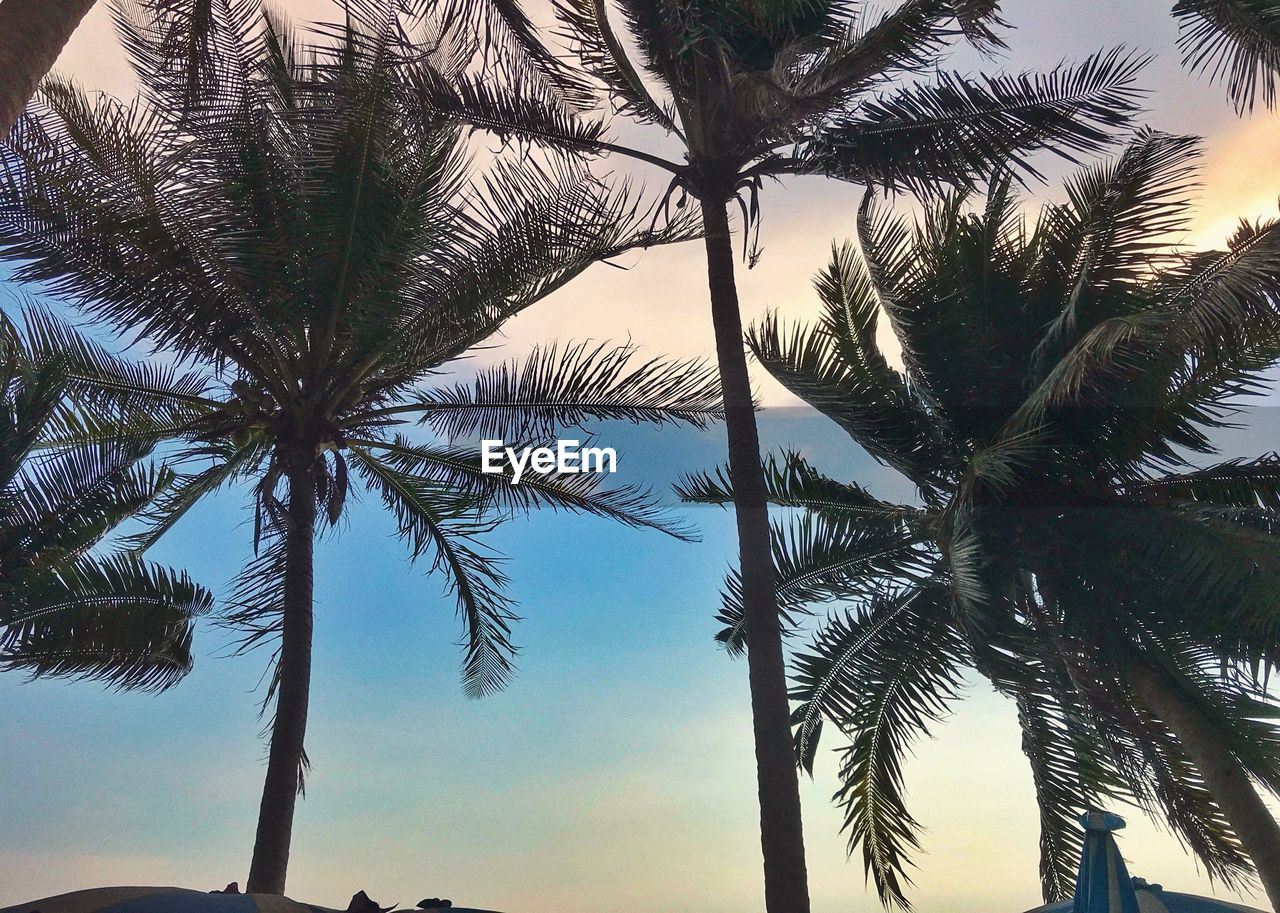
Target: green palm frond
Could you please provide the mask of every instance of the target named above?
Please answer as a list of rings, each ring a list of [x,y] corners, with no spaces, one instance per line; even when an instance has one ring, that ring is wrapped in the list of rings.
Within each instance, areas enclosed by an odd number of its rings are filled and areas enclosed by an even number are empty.
[[[37,446],[47,427],[55,418],[64,394],[65,374],[60,365],[50,364],[29,367],[21,364],[17,355],[9,354],[2,366],[5,371],[5,395],[0,407],[0,484],[8,488],[21,473],[27,457]]]
[[[646,123],[656,124],[671,133],[682,135],[673,113],[655,98],[628,56],[622,40],[609,22],[606,0],[558,0],[553,5],[570,50],[578,58],[583,70],[603,86],[613,100],[618,114]]]
[[[58,676],[101,681],[122,689],[162,690],[176,684],[191,667],[190,648],[194,619],[211,608],[211,596],[184,573],[150,564],[131,556],[97,557],[91,550],[147,506],[173,482],[172,470],[140,464],[153,442],[65,441],[54,452],[40,452],[43,440],[52,428],[66,429],[67,360],[47,357],[21,337],[7,317],[0,319],[0,557],[0,669],[23,670],[33,676]]]
[[[444,572],[465,627],[464,688],[469,697],[480,697],[503,688],[513,671],[512,661],[517,650],[510,638],[510,624],[517,619],[511,599],[503,593],[508,578],[499,570],[498,557],[476,541],[477,535],[486,531],[486,525],[469,519],[468,504],[455,493],[428,478],[408,473],[358,448],[351,449],[355,466],[395,515],[401,535],[409,545],[414,558],[431,556],[432,570]]]
[[[102,559],[84,557],[26,578],[20,598],[7,591],[0,619],[0,669],[24,671],[35,677],[56,676],[102,681],[120,689],[165,690],[180,681],[191,668],[191,642],[194,618],[211,609],[212,600],[208,593],[192,583],[188,576],[125,555]]]
[[[1275,107],[1277,94],[1277,76],[1280,72],[1280,5],[1273,0],[1178,0],[1172,11],[1180,30],[1178,43],[1186,65],[1195,71],[1208,73],[1213,80],[1224,82],[1230,96],[1240,111],[1251,110],[1258,99],[1269,109]]]
[[[240,569],[233,581],[230,593],[224,601],[219,620],[223,627],[234,632],[237,638],[235,652],[241,654],[279,639],[284,609],[284,580],[287,563],[285,541],[278,526],[269,524],[262,534],[253,555]],[[278,646],[270,662],[270,681],[275,682],[279,653]],[[275,694],[267,693],[260,706],[265,714]]]
[[[460,211],[449,216],[457,219],[459,230],[449,245],[428,260],[434,269],[423,279],[425,298],[411,302],[392,334],[370,338],[371,344],[404,370],[428,368],[458,356],[492,336],[508,320],[570,282],[595,263],[608,261],[634,249],[684,242],[700,236],[700,226],[692,214],[671,220],[655,228],[653,214],[626,183],[608,188],[570,162],[547,165],[499,165],[493,174],[483,179]]]
[[[892,10],[883,12],[872,22],[869,15],[855,22],[837,39],[822,49],[819,58],[805,74],[799,84],[799,94],[808,99],[823,98],[828,102],[842,100],[848,96],[899,76],[919,72],[932,66],[945,48],[949,37],[940,26],[953,17],[949,4],[935,0],[912,0]]]
[[[470,450],[413,444],[401,435],[392,442],[351,440],[352,445],[378,452],[384,463],[457,493],[473,504],[478,516],[490,515],[502,519],[540,509],[560,510],[611,519],[631,527],[656,529],[684,541],[698,541],[697,530],[674,518],[649,490],[637,486],[605,487],[606,474],[592,471],[572,474],[525,472],[516,484],[510,466],[505,464],[486,471],[483,455]]]
[[[1280,320],[1275,304],[1277,267],[1280,263],[1280,220],[1271,220],[1253,224],[1243,221],[1228,243],[1228,250],[1219,256],[1201,258],[1184,282],[1176,286],[1168,296],[1168,306],[1174,317],[1169,333],[1188,348],[1210,353],[1221,350],[1236,351],[1240,345],[1269,345],[1268,351],[1274,351],[1273,332]],[[1228,335],[1228,328],[1239,331],[1237,335]]]
[[[243,48],[260,36],[262,8],[252,0],[120,0],[112,5],[113,16],[134,73],[145,91],[162,103],[190,109],[198,108],[202,100],[240,89],[249,75]]]
[[[1197,257],[1189,276],[1165,283],[1153,304],[1140,312],[1111,317],[1094,325],[1060,358],[1055,360],[1010,427],[1028,427],[1049,410],[1076,405],[1107,406],[1115,401],[1115,392],[1134,389],[1144,371],[1164,371],[1172,377],[1186,376],[1191,382],[1225,373],[1226,381],[1208,385],[1198,384],[1189,390],[1211,405],[1235,390],[1231,377],[1249,378],[1251,370],[1276,358],[1273,328],[1277,325],[1275,290],[1280,268],[1280,222],[1248,227],[1234,240],[1231,250],[1219,257]],[[1192,371],[1187,371],[1186,358],[1191,358]]]
[[[522,363],[503,363],[480,371],[472,383],[430,390],[408,408],[421,413],[420,422],[449,439],[476,437],[512,441],[544,439],[592,420],[623,420],[635,423],[678,423],[704,429],[724,415],[715,367],[701,360],[650,359],[636,363],[637,349],[582,342],[536,348]]]
[[[1072,161],[1077,154],[1093,154],[1110,144],[1114,131],[1125,124],[1138,96],[1133,81],[1146,59],[1117,49],[1093,56],[1077,66],[1062,66],[1048,73],[991,76],[975,81],[956,74],[940,73],[931,84],[903,88],[862,104],[856,113],[822,130],[809,154],[810,167],[823,174],[890,187],[901,186],[927,194],[938,183],[969,184],[974,176],[1010,164],[1029,174],[1039,175],[1027,156],[1038,149],[1049,149]]]
[[[1001,0],[949,0],[949,6],[959,25],[970,42],[978,47],[989,46],[1002,47],[1003,43],[993,29],[1007,24],[1000,15]]]
[[[1163,669],[1176,688],[1198,705],[1205,718],[1217,729],[1217,738],[1229,748],[1244,770],[1274,794],[1280,791],[1280,734],[1276,726],[1280,711],[1268,697],[1265,682],[1244,673],[1223,675],[1214,654],[1188,637],[1167,639],[1159,643]]]
[[[792,632],[800,615],[811,614],[813,604],[841,599],[867,598],[893,580],[927,574],[929,557],[919,546],[919,538],[896,517],[880,522],[868,522],[865,516],[807,514],[790,523],[776,523],[772,530],[772,546],[775,569],[775,586],[783,630]],[[746,650],[746,627],[740,572],[734,571],[727,578],[721,609],[715,618],[726,626],[715,638],[734,656]]]
[[[769,455],[764,464],[766,494],[770,503],[778,506],[799,508],[819,514],[860,516],[872,521],[896,523],[919,523],[925,520],[924,512],[913,508],[881,501],[856,484],[840,482],[823,475],[796,452]],[[725,506],[733,503],[733,489],[727,465],[722,465],[710,473],[685,474],[674,489],[684,502]]]
[[[572,108],[541,91],[538,85],[529,81],[517,81],[514,86],[499,84],[479,76],[457,76],[446,79],[433,69],[422,66],[413,77],[418,100],[424,110],[495,135],[503,140],[521,140],[578,154],[597,155],[607,152],[613,145],[608,141],[605,124],[597,119],[584,119]]]
[[[138,515],[145,525],[143,529],[128,536],[123,543],[130,550],[140,554],[152,547],[203,499],[224,488],[238,478],[246,478],[257,469],[266,455],[261,447],[236,448],[228,443],[220,443],[186,454],[188,458],[199,457],[213,462],[195,473],[183,473],[175,478],[172,485]]]
[[[161,416],[196,415],[218,405],[208,397],[209,381],[201,372],[179,370],[174,366],[156,362],[134,362],[119,357],[48,311],[40,308],[30,308],[25,311],[26,334],[34,359],[55,361],[64,366],[70,390],[78,403],[95,411],[142,413],[154,420]]]
[[[948,714],[949,705],[960,695],[960,672],[966,656],[963,643],[952,631],[944,590],[926,585],[874,599],[866,611],[831,618],[809,648],[795,659],[793,699],[799,702],[793,715],[802,763],[816,746],[818,718],[823,715],[834,721],[849,738],[849,746],[840,749],[840,786],[834,798],[843,813],[850,854],[861,848],[865,870],[883,904],[909,910],[910,856],[919,849],[919,824],[907,809],[903,793],[903,763],[912,743]]]
[[[1272,452],[1256,458],[1237,458],[1184,473],[1170,473],[1133,485],[1133,491],[1139,494],[1234,507],[1259,507],[1273,511],[1280,511],[1280,454]]]
[[[901,378],[876,364],[872,358],[845,359],[843,349],[851,348],[823,329],[797,325],[788,329],[781,326],[776,315],[770,315],[748,332],[748,343],[757,360],[783,386],[848,432],[873,458],[900,471],[925,492],[936,488],[940,482],[930,461],[938,455],[941,443],[931,432],[920,405]]]
[[[1106,754],[1103,741],[1097,735],[1069,680],[1065,681],[1042,663],[1025,665],[1025,684],[1016,691],[1015,699],[1022,736],[1021,746],[1030,766],[1040,814],[1040,873],[1043,897],[1048,904],[1070,897],[1074,892],[1082,841],[1078,820],[1079,811],[1100,808],[1104,800],[1118,795],[1122,785]]]
[[[1242,884],[1252,871],[1252,866],[1226,818],[1203,783],[1200,774],[1173,735],[1147,714],[1132,711],[1125,714],[1123,733],[1112,731],[1112,750],[1123,756],[1120,762],[1142,772],[1142,777],[1129,777],[1130,782],[1150,785],[1135,797],[1151,817],[1166,822],[1204,865],[1209,875],[1229,886]]]
[[[1274,515],[1263,521],[1207,506],[1191,505],[1162,510],[1121,509],[1118,517],[1103,519],[1098,511],[1081,511],[1065,532],[1092,529],[1093,542],[1120,546],[1128,535],[1131,540],[1112,566],[1089,567],[1088,574],[1098,586],[1120,586],[1121,575],[1147,572],[1160,574],[1144,588],[1143,599],[1149,599],[1168,628],[1195,631],[1209,643],[1234,645],[1238,642],[1265,645],[1267,659],[1275,661],[1274,639],[1280,628],[1280,544]],[[1139,541],[1131,541],[1134,524],[1140,524],[1144,534]],[[1177,562],[1170,562],[1169,555],[1178,554]]]
[[[489,71],[500,70],[523,79],[538,82],[540,89],[579,109],[591,109],[599,99],[592,83],[542,43],[539,30],[518,0],[446,0],[442,3],[431,0],[410,0],[406,4],[411,14],[441,23],[447,34],[442,40],[463,38],[477,43]],[[451,72],[450,76],[456,78],[459,72]]]
[[[13,543],[31,553],[28,568],[53,567],[91,548],[126,520],[132,518],[170,487],[174,477],[171,469],[137,465],[146,452],[129,446],[109,445],[68,449],[52,457],[31,460],[16,481],[16,491],[6,493],[4,526],[20,533]]]
[[[1061,235],[1069,234],[1074,256],[1066,281],[1068,293],[1059,314],[1046,331],[1037,351],[1043,358],[1047,350],[1059,354],[1102,317],[1111,315],[1099,301],[1118,285],[1141,283],[1157,268],[1171,266],[1170,237],[1186,228],[1199,151],[1198,139],[1154,133],[1143,130],[1117,160],[1087,169],[1066,184],[1070,204],[1061,211],[1062,217],[1051,222],[1057,245],[1068,240]]]

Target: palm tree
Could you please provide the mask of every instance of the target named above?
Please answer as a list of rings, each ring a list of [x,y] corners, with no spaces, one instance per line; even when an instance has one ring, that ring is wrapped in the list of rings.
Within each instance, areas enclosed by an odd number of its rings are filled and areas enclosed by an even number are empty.
[[[167,488],[173,481],[172,471],[137,465],[141,453],[127,446],[93,446],[40,454],[41,440],[58,432],[70,419],[64,407],[65,367],[57,362],[33,363],[14,325],[0,315],[0,595],[0,669],[25,671],[33,676],[63,676],[101,681],[122,689],[164,690],[179,682],[190,669],[193,619],[211,608],[211,596],[182,573],[157,566],[128,553],[97,557],[90,551]]]
[[[7,135],[34,93],[39,82],[49,71],[80,22],[94,5],[97,0],[4,0],[0,5],[0,139]]]
[[[1254,864],[1274,904],[1280,902],[1280,833],[1253,784],[1280,793],[1280,738],[1271,723],[1278,709],[1260,682],[1277,659],[1280,609],[1280,457],[1202,461],[1216,453],[1209,431],[1229,423],[1241,396],[1261,390],[1267,369],[1280,355],[1280,224],[1243,225],[1225,253],[1193,254],[1170,248],[1165,240],[1185,227],[1197,151],[1191,139],[1144,133],[1115,161],[1088,169],[1068,183],[1066,204],[1049,206],[1029,225],[1005,176],[996,179],[981,212],[968,212],[963,193],[937,201],[917,226],[879,214],[869,193],[858,220],[859,251],[841,246],[816,284],[826,312],[818,325],[785,327],[773,316],[751,331],[748,345],[771,376],[848,432],[867,453],[915,483],[919,504],[892,504],[824,475],[794,454],[772,461],[765,479],[772,502],[801,510],[794,522],[779,521],[773,539],[778,595],[788,633],[820,602],[848,602],[794,659],[795,747],[801,765],[811,770],[824,716],[849,735],[838,794],[852,851],[858,846],[883,901],[902,905],[919,827],[902,800],[903,756],[958,698],[964,672],[974,670],[1015,701],[1041,810],[1042,885],[1048,898],[1069,896],[1079,848],[1074,816],[1109,797],[1129,796],[1170,825],[1215,875],[1231,882]],[[727,587],[722,641],[737,651],[752,637],[738,576]],[[736,494],[724,469],[686,480],[680,491],[687,500],[725,504]],[[875,342],[881,310],[901,343],[904,372],[894,368]]]
[[[1277,101],[1277,81],[1280,77],[1280,3],[1275,0],[1178,0],[1172,9],[1180,27],[1179,45],[1186,65],[1195,71],[1208,73],[1212,79],[1225,81],[1230,97],[1240,112],[1251,110],[1259,99],[1269,109],[1274,109]]]
[[[1092,151],[1107,143],[1107,129],[1126,122],[1135,102],[1131,82],[1142,61],[1113,51],[1045,75],[1026,74],[976,78],[943,73],[931,84],[892,87],[905,77],[933,72],[950,38],[960,31],[977,45],[997,45],[998,3],[987,0],[912,0],[877,18],[868,4],[797,0],[619,0],[627,35],[610,24],[606,0],[555,0],[555,13],[579,67],[570,71],[538,37],[515,3],[459,0],[453,5],[484,21],[497,57],[506,59],[505,78],[440,79],[423,86],[424,105],[484,130],[586,155],[619,153],[671,174],[670,192],[697,200],[704,226],[712,321],[727,419],[729,461],[736,484],[735,509],[747,623],[753,633],[748,661],[759,791],[766,907],[772,913],[805,913],[809,907],[798,784],[790,756],[785,667],[777,627],[764,483],[739,310],[728,208],[739,202],[747,231],[758,226],[758,192],[765,179],[794,174],[822,174],[854,181],[921,187],[948,180],[963,182],[997,161],[1024,157],[1033,150]],[[683,161],[613,142],[591,114],[607,104],[621,116],[671,137],[683,149]]]
[[[591,417],[707,425],[721,412],[713,372],[695,362],[636,361],[633,350],[581,344],[537,350],[524,365],[483,369],[475,382],[424,390],[419,384],[488,340],[509,319],[597,262],[633,248],[697,235],[689,220],[655,232],[627,189],[610,190],[562,159],[498,162],[472,181],[457,126],[422,115],[411,92],[416,67],[459,70],[468,62],[466,34],[424,22],[413,54],[391,3],[351,3],[346,23],[303,38],[253,0],[221,4],[200,33],[214,51],[188,55],[182,11],[122,10],[118,22],[145,95],[133,105],[88,96],[62,81],[46,81],[38,108],[20,121],[0,162],[0,256],[18,262],[17,279],[37,283],[118,332],[166,354],[168,365],[130,363],[47,316],[32,327],[36,347],[67,365],[74,395],[88,415],[68,438],[160,444],[183,474],[146,515],[150,525],[131,542],[144,551],[201,499],[234,484],[253,486],[256,558],[242,573],[231,619],[246,626],[246,647],[277,636],[269,756],[248,890],[283,892],[296,797],[301,786],[311,664],[313,540],[318,527],[340,522],[351,486],[361,485],[384,501],[415,559],[427,556],[451,587],[465,630],[464,683],[471,696],[501,688],[511,672],[513,606],[497,556],[483,546],[482,535],[510,514],[545,506],[593,514],[686,537],[643,489],[603,489],[601,475],[525,477],[490,474],[465,442],[478,437],[533,444]],[[402,432],[415,419],[450,441],[423,444]]]

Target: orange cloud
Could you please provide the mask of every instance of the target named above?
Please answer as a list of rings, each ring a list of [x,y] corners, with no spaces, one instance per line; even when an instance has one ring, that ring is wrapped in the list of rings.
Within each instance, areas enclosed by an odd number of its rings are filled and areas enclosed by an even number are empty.
[[[1234,131],[1217,136],[1208,148],[1199,210],[1193,221],[1189,242],[1194,247],[1221,247],[1241,218],[1255,219],[1277,215],[1277,199],[1280,195],[1280,116],[1261,111],[1251,119],[1241,121]]]

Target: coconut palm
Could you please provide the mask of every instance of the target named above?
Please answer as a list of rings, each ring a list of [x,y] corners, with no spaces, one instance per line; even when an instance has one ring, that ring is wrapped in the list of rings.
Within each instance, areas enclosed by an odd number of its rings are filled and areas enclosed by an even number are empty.
[[[802,913],[809,908],[797,779],[790,758],[785,672],[777,620],[758,438],[742,336],[728,209],[740,202],[748,231],[758,226],[758,193],[765,179],[803,173],[913,187],[958,180],[1012,157],[1029,167],[1025,156],[1034,150],[1091,151],[1105,145],[1108,128],[1125,123],[1133,107],[1132,79],[1141,62],[1118,52],[1099,54],[1077,67],[1062,67],[1050,73],[972,78],[934,71],[950,39],[961,32],[977,45],[997,45],[998,3],[990,0],[914,0],[880,16],[868,4],[797,0],[618,0],[626,32],[614,29],[605,0],[554,0],[559,26],[579,66],[570,71],[538,37],[516,3],[457,0],[458,13],[485,22],[495,58],[507,61],[504,78],[441,79],[423,87],[424,105],[488,131],[578,153],[625,155],[671,174],[670,193],[697,200],[704,224],[712,322],[727,416],[729,461],[737,482],[735,507],[748,623],[755,632],[748,660],[761,814],[766,906],[770,913]],[[683,161],[671,160],[657,143],[647,150],[615,143],[592,113],[608,104],[621,117],[665,135],[683,151]],[[901,79],[921,74],[935,75],[933,83],[901,85]]]
[[[60,676],[98,680],[123,689],[163,690],[177,684],[191,668],[192,619],[211,608],[211,596],[184,573],[154,565],[128,553],[95,556],[91,550],[172,484],[173,472],[139,465],[140,452],[128,446],[101,445],[41,454],[41,441],[63,428],[66,368],[57,362],[33,363],[14,325],[0,316],[0,565],[0,669],[24,671],[35,677]]]
[[[687,221],[655,232],[626,187],[611,190],[562,160],[498,161],[472,180],[456,125],[421,115],[410,88],[425,53],[402,54],[407,36],[389,3],[350,3],[347,23],[303,38],[253,0],[220,3],[202,33],[216,53],[196,55],[210,63],[191,81],[181,13],[122,7],[118,20],[144,95],[133,105],[86,95],[64,81],[45,82],[38,107],[19,122],[3,155],[0,182],[0,256],[17,262],[16,278],[36,283],[103,324],[164,354],[164,363],[134,363],[45,314],[30,330],[38,351],[65,364],[83,417],[66,428],[66,440],[107,440],[159,445],[182,474],[150,510],[131,546],[143,552],[200,500],[230,486],[250,487],[255,505],[255,557],[240,578],[230,619],[246,626],[245,646],[279,638],[271,686],[270,750],[248,889],[282,893],[303,765],[311,661],[313,537],[342,519],[350,490],[359,485],[385,502],[414,558],[427,558],[452,589],[465,630],[464,683],[471,696],[501,688],[511,672],[513,607],[498,557],[484,546],[483,535],[506,516],[543,506],[593,514],[686,537],[643,489],[604,489],[600,474],[524,478],[488,473],[466,442],[476,437],[534,444],[589,418],[708,424],[719,412],[714,373],[696,362],[638,361],[633,350],[583,344],[537,349],[524,365],[484,368],[475,381],[424,389],[420,384],[482,345],[509,319],[595,263],[640,245],[680,240],[695,233]],[[414,37],[437,70],[460,69],[470,58],[465,35],[428,23]],[[413,420],[425,424],[442,442],[425,443],[404,432]]]
[[[1242,395],[1261,391],[1267,367],[1279,356],[1280,224],[1243,225],[1225,253],[1188,254],[1166,244],[1186,224],[1196,147],[1191,139],[1145,133],[1118,160],[1088,169],[1067,184],[1067,203],[1047,207],[1029,224],[1005,176],[996,180],[981,212],[968,212],[963,193],[938,201],[916,227],[879,213],[869,194],[858,221],[859,250],[841,246],[816,284],[826,310],[818,325],[786,327],[772,316],[750,332],[749,347],[774,379],[846,430],[867,453],[915,483],[918,504],[886,504],[861,487],[828,478],[794,454],[773,460],[765,477],[772,502],[800,510],[795,520],[780,519],[772,541],[785,631],[795,631],[820,602],[847,602],[794,658],[795,746],[801,765],[811,770],[824,717],[847,734],[838,793],[852,852],[857,846],[884,902],[902,905],[920,829],[902,801],[903,761],[909,746],[957,701],[965,673],[976,671],[1015,701],[1041,810],[1043,887],[1049,899],[1069,895],[1079,848],[1074,816],[1110,796],[1130,797],[1171,826],[1215,876],[1233,882],[1253,863],[1274,902],[1280,901],[1280,833],[1253,784],[1280,792],[1280,738],[1260,678],[1276,661],[1280,615],[1280,457],[1217,459],[1211,431],[1228,423]],[[751,641],[739,576],[727,586],[722,640],[735,651]],[[686,480],[681,493],[689,500],[726,504],[734,493],[723,471]],[[876,345],[877,319],[883,310],[902,346],[903,372]]]
[[[1241,112],[1251,110],[1259,99],[1269,109],[1274,109],[1277,98],[1277,81],[1280,77],[1280,3],[1275,0],[1178,0],[1172,11],[1180,26],[1179,44],[1186,65],[1195,71],[1207,73],[1215,80],[1225,82],[1230,97]]]
[[[5,0],[0,5],[0,139],[7,134],[34,93],[39,82],[49,71],[82,19],[95,4],[96,0]]]

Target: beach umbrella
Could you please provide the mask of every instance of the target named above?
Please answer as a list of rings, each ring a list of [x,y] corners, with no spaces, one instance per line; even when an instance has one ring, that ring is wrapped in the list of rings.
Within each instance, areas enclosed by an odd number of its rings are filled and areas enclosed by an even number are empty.
[[[1027,913],[1264,913],[1255,908],[1216,899],[1168,891],[1158,884],[1149,884],[1143,879],[1130,877],[1113,834],[1126,825],[1120,816],[1104,812],[1090,812],[1080,818],[1085,830],[1085,841],[1073,899],[1037,908]]]
[[[1139,913],[1138,899],[1123,859],[1112,833],[1124,827],[1126,823],[1118,816],[1104,812],[1090,812],[1080,817],[1086,833],[1071,911],[1075,913]]]
[[[106,887],[74,892],[41,899],[0,909],[0,913],[391,913],[392,907],[382,907],[368,898],[363,891],[356,894],[345,911],[296,901],[283,896],[270,894],[242,894],[235,891],[232,885],[226,891],[206,892],[170,887]],[[416,910],[411,913],[423,913],[427,910],[447,909],[447,913],[491,913],[495,912],[454,906],[446,908],[423,901],[424,910]]]

